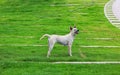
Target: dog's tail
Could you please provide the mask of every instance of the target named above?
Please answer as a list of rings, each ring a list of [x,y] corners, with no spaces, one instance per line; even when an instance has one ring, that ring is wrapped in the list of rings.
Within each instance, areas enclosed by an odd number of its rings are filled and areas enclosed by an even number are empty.
[[[51,35],[47,34],[43,35],[40,39],[41,41],[46,35],[49,39]]]

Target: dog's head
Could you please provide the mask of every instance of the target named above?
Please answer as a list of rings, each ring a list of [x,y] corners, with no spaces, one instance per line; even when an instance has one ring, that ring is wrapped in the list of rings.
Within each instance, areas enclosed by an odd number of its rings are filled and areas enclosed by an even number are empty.
[[[75,35],[76,34],[80,33],[79,32],[79,31],[76,27],[75,25],[73,28],[70,26],[70,32]]]

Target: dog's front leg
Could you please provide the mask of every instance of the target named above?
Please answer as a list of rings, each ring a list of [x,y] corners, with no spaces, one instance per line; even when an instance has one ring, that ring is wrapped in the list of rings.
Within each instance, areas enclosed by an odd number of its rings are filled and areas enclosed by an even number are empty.
[[[68,44],[68,52],[70,56],[72,56],[71,45],[72,44]]]

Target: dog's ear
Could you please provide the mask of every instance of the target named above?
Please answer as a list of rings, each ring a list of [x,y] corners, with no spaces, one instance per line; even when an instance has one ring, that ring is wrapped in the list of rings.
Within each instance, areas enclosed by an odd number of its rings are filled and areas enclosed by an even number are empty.
[[[76,28],[76,25],[74,23],[74,28]]]
[[[73,29],[70,25],[70,30],[72,30]]]

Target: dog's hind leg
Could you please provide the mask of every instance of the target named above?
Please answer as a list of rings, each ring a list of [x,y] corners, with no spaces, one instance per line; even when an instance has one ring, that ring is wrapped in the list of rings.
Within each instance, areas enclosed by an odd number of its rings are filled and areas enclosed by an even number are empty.
[[[49,41],[48,39],[48,46],[49,48],[48,49],[47,58],[49,58],[51,52],[54,46],[55,42],[55,40],[54,42],[51,38]]]

